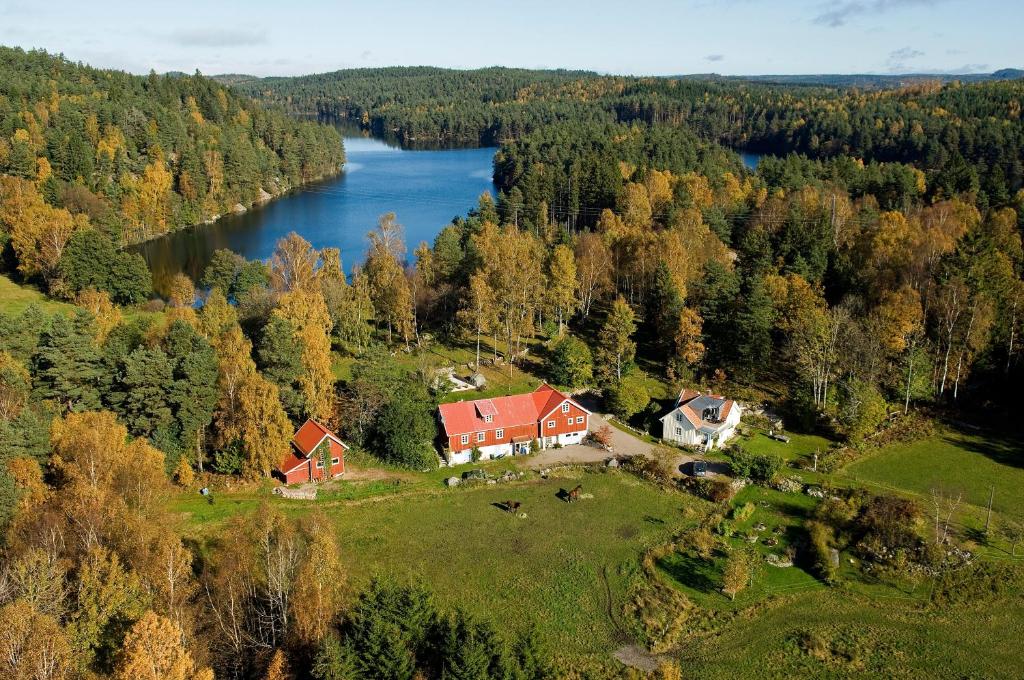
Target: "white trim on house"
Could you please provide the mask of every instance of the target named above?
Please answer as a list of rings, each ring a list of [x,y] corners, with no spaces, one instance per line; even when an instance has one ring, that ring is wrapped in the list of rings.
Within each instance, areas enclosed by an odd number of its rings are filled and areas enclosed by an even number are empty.
[[[720,447],[734,436],[742,414],[741,406],[733,400],[726,419],[721,422],[702,421],[695,425],[683,411],[683,407],[697,399],[711,395],[698,395],[681,404],[677,401],[677,406],[661,418],[663,440],[685,446],[696,446],[707,450]],[[717,397],[710,398],[720,403],[715,408],[722,409],[729,400]]]
[[[583,407],[574,400],[570,398],[564,399],[547,412],[539,415],[541,416],[537,419],[542,421],[549,415],[567,402],[583,411],[588,416],[592,414],[591,412]]]

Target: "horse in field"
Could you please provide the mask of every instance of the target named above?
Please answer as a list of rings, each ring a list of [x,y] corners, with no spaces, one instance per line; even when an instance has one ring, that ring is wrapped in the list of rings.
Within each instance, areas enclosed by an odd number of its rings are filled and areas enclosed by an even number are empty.
[[[507,512],[514,514],[517,514],[521,507],[521,503],[518,501],[506,500],[503,504]]]
[[[569,503],[579,500],[582,490],[582,485],[578,485],[569,492],[566,499]]]

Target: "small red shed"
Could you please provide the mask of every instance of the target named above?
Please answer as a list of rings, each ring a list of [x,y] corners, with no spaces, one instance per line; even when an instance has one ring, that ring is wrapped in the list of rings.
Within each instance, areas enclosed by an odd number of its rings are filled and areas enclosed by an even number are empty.
[[[291,442],[292,449],[275,470],[275,476],[287,484],[300,483],[337,477],[343,474],[345,470],[344,454],[350,448],[340,440],[335,434],[319,423],[311,419],[305,422],[294,435]],[[330,462],[329,471],[325,475],[323,447],[327,447],[329,452],[326,456]]]

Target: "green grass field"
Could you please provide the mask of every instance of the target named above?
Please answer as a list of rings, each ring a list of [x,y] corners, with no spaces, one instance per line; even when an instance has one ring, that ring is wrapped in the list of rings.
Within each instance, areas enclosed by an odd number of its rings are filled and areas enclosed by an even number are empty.
[[[998,603],[955,607],[944,611],[921,608],[917,601],[897,597],[868,597],[850,591],[825,589],[772,599],[750,610],[714,636],[694,642],[683,651],[680,659],[688,677],[703,678],[774,677],[854,678],[998,678],[1021,677],[1019,641],[1024,631],[1024,599],[1012,596]]]
[[[893,489],[928,498],[933,488],[940,488],[949,493],[963,493],[963,501],[978,508],[987,506],[991,488],[995,489],[993,509],[1024,520],[1024,442],[1011,438],[945,429],[928,438],[907,444],[894,445],[854,462],[841,472],[846,477],[880,487]]]
[[[302,514],[321,507],[336,523],[340,546],[354,586],[360,588],[373,576],[385,574],[426,583],[444,605],[460,605],[505,627],[521,629],[532,622],[559,656],[603,660],[624,640],[609,612],[620,615],[627,583],[645,549],[664,541],[686,523],[703,502],[683,494],[666,493],[621,472],[579,473],[573,478],[540,480],[462,489],[444,489],[439,481],[410,483],[409,493],[372,493],[357,501],[336,500],[341,496],[329,494],[317,502],[268,500],[288,513]],[[180,514],[183,533],[201,541],[209,538],[230,515],[255,510],[268,494],[218,494],[212,505],[197,496],[179,496],[171,507]],[[558,492],[578,484],[595,497],[570,504],[559,499]],[[523,520],[494,505],[510,498],[522,502]]]
[[[810,459],[815,452],[824,453],[834,445],[833,441],[819,435],[801,434],[789,432],[784,433],[791,439],[788,443],[781,442],[768,437],[766,433],[759,430],[753,430],[750,435],[736,440],[745,449],[755,454],[772,453],[787,461],[796,461],[802,459]]]
[[[0,275],[0,312],[12,315],[20,315],[31,303],[39,306],[45,313],[50,314],[58,312],[67,312],[72,309],[72,305],[52,300],[32,286],[19,285],[4,275]]]

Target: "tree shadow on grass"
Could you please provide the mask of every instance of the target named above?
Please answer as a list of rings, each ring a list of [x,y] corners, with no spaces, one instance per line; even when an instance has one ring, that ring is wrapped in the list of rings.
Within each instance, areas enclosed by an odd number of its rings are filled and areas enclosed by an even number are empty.
[[[682,585],[704,593],[718,592],[720,586],[720,573],[713,562],[699,557],[687,554],[675,553],[658,561],[658,566],[676,581]]]
[[[948,444],[970,452],[980,454],[999,464],[1024,469],[1024,440],[998,432],[986,431],[982,438],[973,437],[942,435],[942,441]]]

